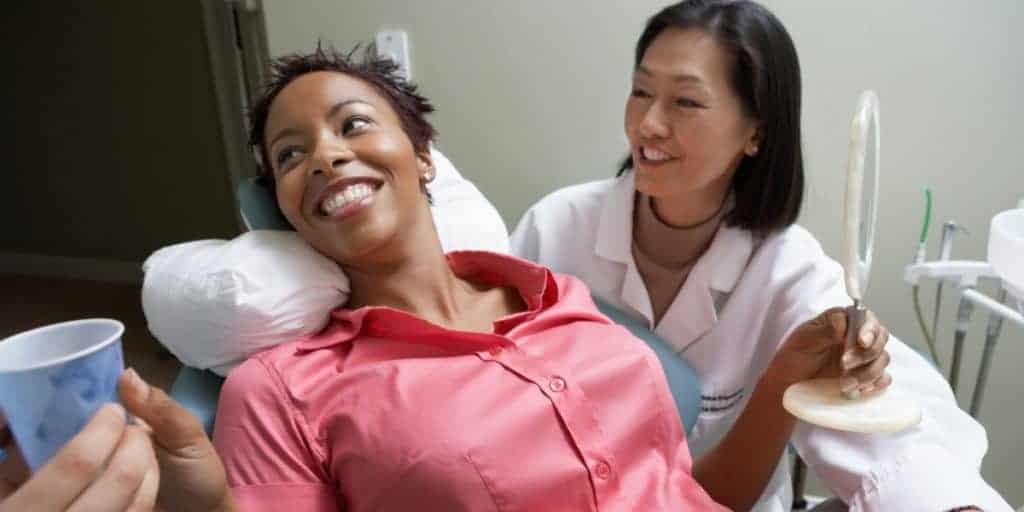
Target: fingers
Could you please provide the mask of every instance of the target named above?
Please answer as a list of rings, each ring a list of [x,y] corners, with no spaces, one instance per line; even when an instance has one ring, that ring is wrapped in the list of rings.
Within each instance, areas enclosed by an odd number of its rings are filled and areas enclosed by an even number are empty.
[[[65,510],[99,475],[119,443],[126,427],[124,408],[116,404],[105,404],[85,428],[57,453],[51,461],[42,468],[0,506],[0,511],[29,510]]]
[[[106,469],[75,501],[68,511],[72,512],[101,511],[122,512],[135,502],[154,503],[156,498],[156,489],[148,482],[149,489],[143,488],[147,478],[158,476],[155,456],[148,435],[140,429],[128,427]]]
[[[201,424],[198,420],[160,389],[149,386],[134,370],[129,369],[122,375],[119,384],[122,401],[129,412],[141,419],[151,430],[155,442],[167,451],[187,453],[208,445],[209,441]]]
[[[890,374],[886,372],[872,385],[866,385],[861,392],[861,397],[867,398],[879,394],[889,387],[892,383],[892,378]]]
[[[832,308],[823,313],[828,320],[828,324],[830,328],[829,339],[837,342],[841,342],[845,341],[848,320],[847,313],[845,308]]]
[[[891,383],[891,378],[885,371],[890,361],[890,355],[884,351],[880,356],[870,363],[855,369],[840,378],[840,386],[844,395],[850,398],[857,398],[878,389],[883,389]]]
[[[877,318],[869,312],[868,318],[860,331],[856,345],[846,348],[840,361],[842,373],[846,374],[853,370],[867,365],[873,362],[884,353],[890,337],[889,330],[877,322]]]
[[[867,311],[867,318],[858,335],[857,340],[857,347],[863,349],[875,349],[880,352],[881,350],[880,343],[883,348],[889,337],[889,330],[883,326],[873,312]]]
[[[153,467],[146,475],[133,503],[127,510],[127,512],[151,512],[155,510],[160,481],[160,475],[158,467]]]
[[[847,321],[847,314],[844,308],[832,308],[825,311],[810,321],[798,328],[794,335],[799,338],[798,344],[806,351],[826,353],[834,350],[837,345],[841,345],[845,342]]]

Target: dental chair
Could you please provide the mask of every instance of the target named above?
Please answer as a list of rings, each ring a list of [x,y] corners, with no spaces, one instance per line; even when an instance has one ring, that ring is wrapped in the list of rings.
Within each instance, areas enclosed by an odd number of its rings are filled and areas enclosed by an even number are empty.
[[[640,322],[595,298],[595,302],[604,315],[629,330],[632,334],[646,343],[656,354],[663,369],[687,435],[694,425],[700,410],[700,387],[696,372],[690,365],[678,357],[671,347]],[[212,433],[219,395],[224,379],[212,372],[185,366],[181,369],[171,389],[171,396],[199,418],[208,433]],[[242,219],[249,230],[270,229],[291,230],[290,226],[281,216],[268,189],[250,178],[239,186],[238,195]]]

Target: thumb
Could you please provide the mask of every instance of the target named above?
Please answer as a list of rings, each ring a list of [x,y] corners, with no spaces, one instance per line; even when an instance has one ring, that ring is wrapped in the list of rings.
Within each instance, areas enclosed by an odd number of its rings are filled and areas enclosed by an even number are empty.
[[[804,347],[823,350],[844,342],[847,323],[847,316],[845,308],[832,308],[823,312],[812,320],[804,324],[798,331]]]
[[[200,421],[160,389],[149,385],[132,369],[127,369],[119,379],[119,387],[122,402],[128,412],[142,420],[151,427],[154,441],[166,451],[174,453],[193,453],[197,450],[210,445]]]
[[[848,320],[846,308],[835,307],[828,310],[823,314],[828,328],[826,336],[830,345],[845,343]]]

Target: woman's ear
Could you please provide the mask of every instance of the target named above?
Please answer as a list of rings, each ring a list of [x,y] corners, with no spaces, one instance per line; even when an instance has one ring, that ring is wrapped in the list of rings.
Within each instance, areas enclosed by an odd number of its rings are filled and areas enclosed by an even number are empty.
[[[763,123],[757,122],[752,133],[744,147],[744,153],[749,157],[753,157],[757,155],[761,147],[763,139]]]
[[[427,149],[422,151],[417,151],[416,155],[420,179],[422,183],[430,183],[436,176],[436,170],[434,166],[431,153],[428,145]]]

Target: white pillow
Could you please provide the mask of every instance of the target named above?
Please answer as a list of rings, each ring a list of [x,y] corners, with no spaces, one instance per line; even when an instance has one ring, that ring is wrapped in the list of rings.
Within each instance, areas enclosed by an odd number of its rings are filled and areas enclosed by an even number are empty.
[[[349,292],[348,279],[335,263],[317,252],[294,232],[258,230],[246,233],[232,240],[205,240],[178,244],[158,250],[145,261],[142,301],[150,331],[184,364],[225,375],[249,356],[279,344],[319,331],[328,321],[330,311],[345,303]],[[432,211],[444,251],[471,249],[509,253],[509,239],[506,227],[497,211],[472,183],[462,177],[446,157],[434,149],[432,155],[437,173],[434,182],[428,185],[434,200]]]
[[[510,240],[507,228],[497,210],[483,195],[473,183],[463,177],[449,160],[438,150],[432,149],[431,154],[436,173],[435,179],[427,186],[433,198],[432,213],[443,249],[447,252],[458,250],[481,250],[510,254]]]

